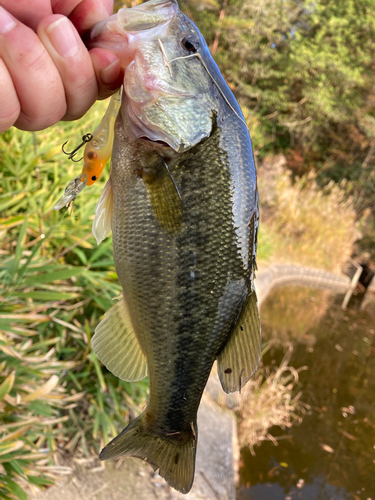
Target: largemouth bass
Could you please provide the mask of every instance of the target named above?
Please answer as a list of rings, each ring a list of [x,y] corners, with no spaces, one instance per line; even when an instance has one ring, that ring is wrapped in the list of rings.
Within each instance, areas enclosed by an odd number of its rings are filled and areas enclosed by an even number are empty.
[[[253,285],[258,225],[258,200],[256,174],[250,138],[241,110],[210,54],[204,39],[197,28],[172,0],[153,0],[131,9],[124,9],[93,29],[89,45],[113,49],[119,54],[125,71],[122,105],[115,126],[115,136],[110,179],[99,200],[93,228],[99,242],[112,230],[115,265],[124,296],[108,311],[93,337],[92,346],[99,359],[118,377],[129,381],[142,379],[148,373],[150,381],[150,399],[145,411],[104,448],[99,456],[103,460],[127,455],[146,459],[172,487],[184,493],[189,491],[193,483],[198,434],[197,412],[203,391],[214,361],[218,360],[218,373],[225,392],[239,391],[256,370],[260,355],[260,326],[256,297]]]

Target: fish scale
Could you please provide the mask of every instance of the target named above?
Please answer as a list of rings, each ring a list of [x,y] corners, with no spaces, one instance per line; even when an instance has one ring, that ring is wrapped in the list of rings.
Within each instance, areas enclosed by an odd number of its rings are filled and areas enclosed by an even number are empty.
[[[98,326],[92,341],[93,348],[107,368],[125,380],[138,380],[148,372],[150,383],[150,395],[146,410],[101,451],[102,460],[126,455],[136,456],[148,461],[175,488],[187,494],[193,483],[198,430],[196,420],[201,397],[214,361],[218,359],[218,372],[224,391],[231,392],[240,389],[257,369],[260,353],[260,324],[253,282],[258,220],[258,202],[255,167],[249,134],[239,106],[215,64],[199,31],[172,1],[153,0],[122,13],[124,37],[128,37],[125,26],[134,30],[126,41],[135,57],[125,68],[124,91],[120,113],[116,121],[110,180],[99,201],[94,223],[107,206],[112,230],[115,268],[123,289],[123,296]],[[191,59],[184,45],[186,38],[201,59]],[[93,46],[104,47],[109,34],[105,33],[104,41],[96,38]],[[142,12],[147,13],[142,26]]]
[[[237,313],[246,294],[249,283],[245,284],[245,279],[249,280],[248,270],[244,268],[236,243],[237,237],[233,224],[232,199],[230,192],[231,171],[225,158],[228,153],[218,154],[219,128],[215,134],[193,151],[185,153],[176,165],[170,165],[170,171],[175,181],[181,197],[184,216],[184,228],[178,238],[173,238],[162,231],[148,204],[142,179],[134,175],[134,164],[139,164],[140,160],[132,158],[132,146],[138,153],[142,147],[136,140],[133,145],[116,134],[111,176],[114,195],[115,217],[113,228],[114,254],[117,272],[126,293],[133,314],[148,340],[142,347],[146,355],[150,372],[150,400],[148,411],[154,415],[159,426],[173,432],[189,429],[196,416],[198,405],[213,362],[229,331],[230,324],[217,328],[217,332],[211,332],[218,313],[218,301],[222,296],[230,274],[233,281],[244,279],[235,296],[231,295],[230,302],[238,302],[234,308]],[[160,377],[172,356],[174,360],[173,377]],[[199,278],[191,280],[191,266],[194,253],[196,270],[200,270]],[[119,153],[118,143],[128,142],[129,147]],[[171,321],[167,324],[160,319],[170,317]],[[136,190],[129,187],[133,183],[137,184]],[[202,175],[202,155],[205,167]],[[193,172],[197,169],[201,170],[198,176]],[[203,348],[207,353],[205,357],[201,355]],[[117,126],[122,127],[119,120]]]

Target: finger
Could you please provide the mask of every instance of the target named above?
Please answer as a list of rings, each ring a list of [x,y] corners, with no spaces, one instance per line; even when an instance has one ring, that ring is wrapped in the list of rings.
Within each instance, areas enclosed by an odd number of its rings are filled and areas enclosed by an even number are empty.
[[[70,18],[70,19],[80,34],[81,34],[89,29],[95,24],[105,19],[113,13],[113,0],[59,0],[53,3],[53,9],[54,13],[62,14]]]
[[[0,58],[0,86],[1,90],[0,95],[0,133],[4,132],[13,125],[19,116],[21,108],[12,80],[4,62]]]
[[[64,89],[58,72],[38,37],[32,30],[19,22],[8,13],[0,6],[0,57],[3,61],[12,80],[21,107],[21,111],[15,124],[19,128],[26,130],[39,130],[45,128],[58,121],[65,113],[66,107]]]
[[[45,17],[52,14],[51,2],[48,0],[33,0],[32,2],[28,1],[1,0],[1,5],[10,13],[22,23],[36,31],[39,22]]]
[[[103,49],[95,48],[90,51],[90,54],[97,80],[99,92],[99,98],[104,99],[108,97],[121,86],[123,78],[123,73],[121,69],[119,58],[113,52]]]
[[[59,15],[52,15],[43,20],[38,27],[38,34],[46,49],[59,72],[65,91],[67,106],[67,111],[63,118],[65,120],[73,120],[82,116],[91,106],[95,101],[97,97],[98,91],[96,79],[90,56],[72,23],[65,16]]]

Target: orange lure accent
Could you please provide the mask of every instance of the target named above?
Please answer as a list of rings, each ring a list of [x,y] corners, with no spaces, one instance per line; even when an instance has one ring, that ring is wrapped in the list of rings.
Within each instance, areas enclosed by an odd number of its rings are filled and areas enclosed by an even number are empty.
[[[84,154],[84,165],[82,171],[82,175],[87,174],[87,180],[86,185],[89,186],[95,183],[100,177],[106,164],[111,157],[114,137],[114,125],[121,102],[121,91],[117,91],[112,97],[107,110],[100,124],[94,132],[92,140],[86,143]]]

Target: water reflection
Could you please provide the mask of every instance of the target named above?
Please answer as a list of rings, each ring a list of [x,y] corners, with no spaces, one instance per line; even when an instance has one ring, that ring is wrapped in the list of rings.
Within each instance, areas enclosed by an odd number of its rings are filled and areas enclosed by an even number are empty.
[[[277,336],[294,343],[294,351],[290,364],[296,368],[307,365],[308,370],[300,374],[301,388],[304,392],[304,398],[312,407],[311,415],[307,415],[301,425],[290,429],[287,439],[280,441],[277,447],[268,441],[255,449],[256,457],[252,456],[248,449],[243,449],[241,455],[243,465],[240,472],[242,486],[237,494],[239,499],[263,500],[326,499],[375,499],[375,317],[354,307],[343,313],[338,297],[326,310],[327,299],[319,292],[281,289],[272,294],[262,308],[262,327],[264,340]],[[283,347],[273,347],[265,356],[265,363],[280,362],[283,355]],[[286,433],[275,429],[273,435]],[[294,310],[290,312],[289,303]]]

